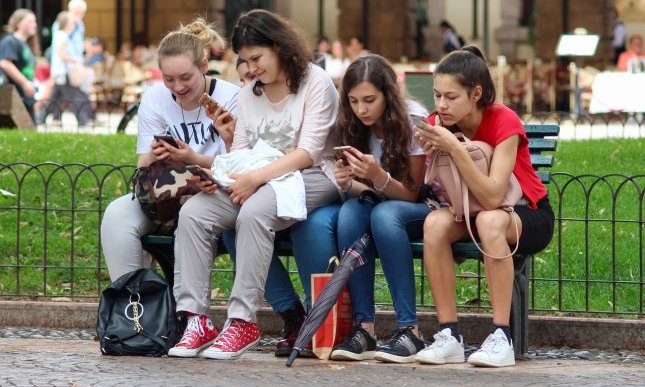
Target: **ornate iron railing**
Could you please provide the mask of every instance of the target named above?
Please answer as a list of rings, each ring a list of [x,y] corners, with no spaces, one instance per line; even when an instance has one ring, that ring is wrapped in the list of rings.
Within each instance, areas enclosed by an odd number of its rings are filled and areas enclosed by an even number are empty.
[[[97,299],[101,290],[110,282],[100,245],[100,223],[103,211],[110,201],[129,192],[129,179],[134,169],[134,165],[44,163],[35,165],[19,162],[0,165],[0,299]],[[556,217],[554,239],[546,250],[536,255],[531,265],[530,300],[532,311],[563,314],[630,315],[643,317],[645,306],[645,267],[643,232],[645,175],[628,176],[613,174],[600,176],[553,173],[550,187],[550,198]],[[458,299],[462,308],[488,308],[486,282],[481,265],[476,261],[467,261],[458,267]],[[225,300],[232,283],[232,265],[226,255],[215,260],[213,274],[215,302]],[[421,264],[417,263],[418,302],[420,309],[432,306]],[[377,299],[380,305],[391,305],[385,280],[380,273],[377,282]],[[295,269],[292,262],[288,262],[291,269]]]

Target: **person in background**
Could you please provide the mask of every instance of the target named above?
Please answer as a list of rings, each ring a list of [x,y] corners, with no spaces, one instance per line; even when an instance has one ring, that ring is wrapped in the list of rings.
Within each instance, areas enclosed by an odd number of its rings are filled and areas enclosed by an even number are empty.
[[[531,254],[541,251],[548,245],[553,235],[554,215],[550,205],[547,191],[531,164],[527,135],[521,120],[513,110],[495,101],[496,93],[489,69],[481,51],[472,45],[449,53],[434,69],[434,94],[437,113],[430,116],[427,123],[421,122],[416,135],[427,155],[434,149],[450,155],[470,192],[486,209],[476,214],[472,223],[485,252],[483,259],[493,313],[490,333],[479,349],[468,358],[468,363],[477,366],[500,367],[515,365],[514,353],[509,324],[514,276],[514,269],[511,248],[518,244],[518,253]],[[439,330],[434,336],[434,342],[415,356],[418,362],[430,364],[461,363],[465,360],[463,341],[458,328],[456,297],[456,276],[451,244],[470,237],[465,222],[457,222],[449,207],[443,207],[429,213],[424,224],[424,253],[423,260],[436,308]],[[455,135],[454,131],[462,132],[470,140],[487,142],[494,149],[489,174],[483,173],[475,166],[466,149]],[[511,173],[516,176],[522,189],[523,197],[510,213],[498,208],[507,190]]]
[[[108,61],[108,56],[105,50],[105,44],[103,40],[99,38],[91,38],[86,40],[85,51],[85,66],[92,66],[97,63],[106,62]]]
[[[633,73],[641,72],[645,71],[645,53],[643,50],[643,40],[641,35],[635,34],[629,37],[629,45],[628,50],[622,53],[618,59],[617,70],[626,71]]]
[[[424,220],[430,211],[428,204],[416,202],[425,173],[425,155],[414,136],[414,124],[409,115],[410,108],[415,108],[414,113],[427,118],[428,112],[417,104],[406,103],[399,88],[395,72],[383,57],[371,53],[357,59],[349,66],[342,81],[338,128],[342,144],[351,146],[350,150],[344,152],[347,161],[336,161],[336,181],[348,197],[340,209],[337,232],[339,251],[346,249],[366,231],[371,229],[372,241],[364,255],[366,263],[353,271],[349,281],[350,298],[354,314],[355,327],[331,353],[332,360],[366,360],[374,358],[381,361],[402,363],[413,362],[417,352],[425,347],[418,328],[413,260],[410,240],[422,237]],[[379,256],[392,298],[396,314],[397,330],[383,346],[377,348],[374,333],[375,303],[374,299],[375,259]],[[378,194],[383,200],[376,204],[358,198],[366,189]]]
[[[15,85],[18,92],[22,99],[24,104],[32,119],[35,121],[35,116],[34,109],[36,89],[34,82],[35,68],[35,55],[40,55],[40,49],[37,34],[37,22],[35,14],[31,11],[27,9],[18,9],[11,14],[6,27],[7,35],[0,40],[0,68],[5,75],[9,83]]]
[[[37,119],[38,123],[45,123],[47,115],[52,114],[56,120],[61,116],[63,105],[65,101],[69,102],[76,117],[79,126],[87,125],[94,117],[94,112],[87,92],[80,88],[88,84],[90,73],[84,65],[84,57],[81,50],[81,56],[76,54],[75,44],[71,37],[78,25],[76,22],[74,14],[70,12],[64,11],[58,14],[55,24],[58,29],[54,31],[52,42],[51,76],[54,81],[54,85],[50,100],[39,111]]]
[[[253,81],[255,77],[253,73],[248,66],[248,62],[238,57],[236,61],[236,70],[238,74],[240,79],[240,83],[241,83],[243,87],[247,85]]]
[[[51,57],[51,75],[54,81],[54,85],[50,101],[45,101],[45,105],[41,108],[37,117],[38,123],[45,123],[47,116],[51,113],[56,121],[60,119],[63,105],[67,102],[71,104],[79,126],[85,126],[95,119],[95,112],[89,97],[92,73],[84,66],[85,28],[83,20],[87,10],[87,3],[83,0],[69,0],[68,5],[68,12],[61,13],[52,26],[53,35]],[[66,25],[60,25],[64,18]]]
[[[462,47],[464,43],[456,32],[453,26],[446,20],[442,20],[440,23],[440,27],[442,34],[442,38],[443,50],[444,54],[447,54]]]
[[[239,106],[232,151],[253,148],[260,140],[285,154],[275,161],[250,172],[232,176],[236,181],[225,191],[212,182],[199,181],[203,191],[193,197],[181,208],[175,240],[175,295],[178,310],[200,319],[208,313],[211,282],[210,271],[219,235],[222,231],[236,229],[236,274],[228,305],[228,320],[212,345],[200,354],[204,357],[215,359],[236,359],[260,340],[256,314],[260,306],[272,260],[276,233],[296,224],[299,218],[283,212],[286,206],[299,201],[308,218],[314,209],[339,200],[339,191],[333,180],[333,147],[336,143],[332,131],[338,107],[338,94],[330,78],[323,69],[311,63],[312,56],[304,38],[292,25],[273,13],[262,10],[254,10],[240,16],[233,31],[232,48],[247,63],[256,79],[240,91]],[[329,243],[314,239],[307,241],[306,253],[294,253],[301,276],[305,277],[303,284],[310,281],[311,267],[326,268],[329,256],[322,262],[313,262],[310,252],[330,248]],[[198,337],[199,330],[186,328],[182,342],[194,341],[193,348],[209,343]],[[287,187],[276,185],[276,178],[294,173]]]
[[[354,36],[350,38],[349,43],[346,48],[347,56],[350,62],[358,58],[369,54],[369,51],[365,49],[365,44],[364,39],[358,36]]]
[[[344,74],[346,70],[350,63],[349,59],[344,57],[344,51],[342,43],[337,40],[332,43],[331,52],[331,56],[326,60],[326,64],[325,69],[329,74],[334,82],[335,86],[339,86],[342,80]]]
[[[613,20],[612,27],[612,37],[613,59],[613,64],[618,64],[620,55],[626,51],[626,45],[627,31],[626,27],[624,23],[620,18],[618,9],[614,7],[610,12]]]
[[[314,51],[314,63],[320,66],[321,68],[326,69],[327,63],[330,58],[331,60],[330,50],[331,48],[329,40],[326,36],[321,36],[318,41],[316,49]]]

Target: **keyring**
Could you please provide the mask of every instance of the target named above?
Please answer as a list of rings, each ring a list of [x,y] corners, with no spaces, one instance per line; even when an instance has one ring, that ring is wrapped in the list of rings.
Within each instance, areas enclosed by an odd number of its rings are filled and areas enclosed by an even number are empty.
[[[144,312],[144,307],[141,303],[137,302],[131,302],[125,307],[124,312],[124,314],[126,318],[132,321],[135,320],[135,317],[130,317],[128,314],[128,309],[132,306],[133,308],[136,304],[137,307],[140,311],[137,317],[136,318],[139,319],[143,316]]]

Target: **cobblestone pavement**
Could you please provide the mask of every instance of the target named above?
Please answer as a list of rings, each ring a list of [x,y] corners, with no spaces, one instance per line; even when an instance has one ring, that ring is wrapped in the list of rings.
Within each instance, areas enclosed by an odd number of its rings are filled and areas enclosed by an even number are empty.
[[[645,379],[645,362],[641,353],[559,349],[533,349],[526,360],[518,361],[515,367],[500,369],[475,368],[466,364],[435,366],[428,366],[416,364],[397,365],[375,362],[331,362],[312,359],[297,359],[292,368],[285,368],[285,358],[275,358],[272,353],[276,339],[265,339],[252,351],[235,361],[213,361],[205,359],[190,359],[101,356],[92,330],[42,330],[26,328],[0,328],[0,386],[110,386],[127,384],[132,386],[189,385],[265,386],[284,385],[336,386],[363,383],[374,385],[418,386],[422,383],[433,383],[445,386],[471,384],[509,385],[520,386],[531,385],[642,386]]]

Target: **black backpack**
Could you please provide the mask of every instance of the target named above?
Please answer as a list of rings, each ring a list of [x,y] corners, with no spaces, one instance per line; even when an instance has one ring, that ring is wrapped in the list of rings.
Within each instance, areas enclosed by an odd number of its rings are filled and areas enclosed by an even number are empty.
[[[102,355],[126,355],[159,356],[167,355],[168,350],[176,344],[181,336],[179,329],[181,325],[175,311],[175,303],[171,289],[164,279],[151,269],[138,269],[122,276],[103,291],[98,310],[97,329]]]

